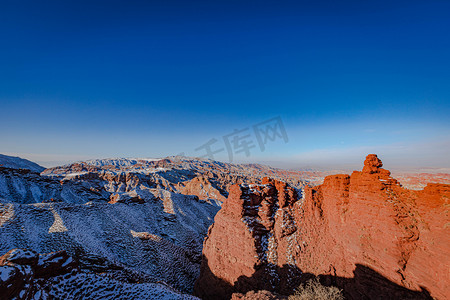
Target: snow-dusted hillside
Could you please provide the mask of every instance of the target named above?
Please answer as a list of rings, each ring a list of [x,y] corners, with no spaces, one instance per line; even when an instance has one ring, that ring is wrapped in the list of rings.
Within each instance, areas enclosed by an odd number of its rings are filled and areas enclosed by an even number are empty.
[[[0,167],[0,203],[7,203],[11,202],[24,204],[45,202],[62,201],[68,203],[76,203],[81,204],[90,201],[104,201],[109,195],[103,195],[95,190],[101,187],[101,183],[97,180],[86,181],[80,180],[68,180],[63,182],[46,176],[42,176],[38,173],[23,169],[12,169]]]
[[[26,169],[30,170],[34,172],[41,172],[46,169],[45,168],[35,163],[25,159],[18,157],[9,156],[1,154],[0,155],[0,167],[19,169]]]
[[[0,205],[0,254],[14,248],[29,248],[41,253],[65,250],[80,260],[87,269],[104,271],[121,269],[136,272],[142,276],[164,281],[185,292],[189,292],[199,274],[199,264],[201,259],[202,241],[220,206],[215,203],[200,201],[196,197],[177,194],[159,189],[151,189],[147,192],[154,197],[143,203],[89,203],[78,205],[63,203],[52,203],[28,205],[11,203]]]
[[[128,283],[116,280],[112,278],[82,272],[64,276],[64,275],[51,278],[47,283],[53,285],[48,295],[55,299],[75,300],[80,299],[124,300],[189,300],[199,300],[199,298],[178,292],[165,285],[153,283]],[[72,288],[77,286],[77,289]]]

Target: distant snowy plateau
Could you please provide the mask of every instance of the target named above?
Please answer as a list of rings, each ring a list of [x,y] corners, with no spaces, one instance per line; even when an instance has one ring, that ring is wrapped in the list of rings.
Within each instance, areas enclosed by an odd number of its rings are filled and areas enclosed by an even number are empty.
[[[257,182],[266,176],[286,181],[300,192],[305,184],[296,173],[254,164],[248,165],[239,165],[181,157],[169,157],[161,159],[105,159],[80,162],[58,167],[46,169],[32,162],[20,158],[0,155],[0,256],[16,248],[6,256],[0,269],[0,299],[3,299],[2,288],[7,287],[11,297],[19,299],[91,299],[95,298],[110,299],[197,299],[191,295],[195,281],[199,276],[203,241],[216,214],[228,195],[228,189],[231,184]],[[11,288],[12,282],[16,282],[20,278],[21,285]]]

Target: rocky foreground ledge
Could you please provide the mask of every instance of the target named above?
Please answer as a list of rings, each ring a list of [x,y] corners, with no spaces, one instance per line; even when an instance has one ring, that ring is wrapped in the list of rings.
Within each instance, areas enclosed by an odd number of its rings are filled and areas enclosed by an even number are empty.
[[[404,188],[382,167],[382,163],[375,154],[367,155],[362,172],[355,171],[352,175],[335,175],[326,177],[322,186],[306,187],[303,199],[299,199],[293,189],[284,183],[264,178],[262,184],[232,186],[228,198],[217,215],[204,242],[201,276],[196,282],[195,293],[203,299],[229,299],[253,290],[263,290],[286,295],[291,294],[295,287],[309,278],[320,275],[323,284],[336,286],[343,289],[346,299],[447,299],[450,294],[450,220],[449,215],[450,185],[440,184],[428,184],[422,191],[412,191]]]
[[[49,300],[54,299],[167,299],[199,299],[188,295],[182,294],[165,285],[156,283],[131,283],[106,276],[82,271],[79,266],[78,262],[68,255],[65,251],[61,251],[47,254],[39,254],[29,249],[14,249],[0,257],[0,300],[19,299]]]

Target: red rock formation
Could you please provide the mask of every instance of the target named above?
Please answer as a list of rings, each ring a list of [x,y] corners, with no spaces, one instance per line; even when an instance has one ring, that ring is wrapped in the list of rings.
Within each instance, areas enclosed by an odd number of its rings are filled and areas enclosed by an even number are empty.
[[[301,251],[299,268],[315,274],[332,274],[339,277],[348,278],[352,277],[357,263],[375,270],[390,281],[394,283],[412,290],[420,290],[424,286],[434,298],[445,299],[450,293],[450,279],[449,268],[450,246],[448,206],[450,186],[441,184],[430,184],[422,191],[412,191],[402,188],[398,182],[389,176],[390,172],[381,168],[382,162],[374,155],[368,155],[362,172],[354,172],[351,176],[345,175],[327,176],[322,186],[306,189],[303,219],[305,234],[303,240],[306,246]],[[304,259],[306,255],[315,253],[316,260]],[[360,296],[355,293],[354,297]]]
[[[117,194],[111,194],[109,203],[111,204],[118,203],[141,203],[139,204],[145,203],[145,199],[144,199],[137,194],[136,191],[133,191],[129,192],[120,194],[116,193]]]
[[[424,288],[436,299],[447,299],[450,294],[450,221],[448,213],[450,186],[442,184],[428,184],[423,191],[412,191],[405,189],[385,170],[376,155],[367,155],[362,172],[355,171],[352,175],[339,175],[327,176],[322,185],[312,188],[305,188],[304,201],[296,201],[295,194],[288,186],[279,182],[264,180],[263,185],[235,185],[230,190],[230,196],[217,216],[204,245],[201,275],[194,289],[199,296],[229,299],[231,293],[262,289],[286,293],[295,285],[300,269],[306,275],[321,275],[330,282],[343,288],[348,298],[352,299],[389,297],[399,299],[407,297],[425,298],[429,296]]]
[[[285,183],[264,178],[262,184],[236,185],[231,186],[229,197],[215,218],[215,223],[210,227],[209,232],[204,244],[201,275],[195,288],[197,294],[206,299],[230,299],[232,293],[236,291],[246,292],[251,289],[263,289],[267,286],[272,290],[277,286],[290,283],[284,273],[289,273],[287,269],[281,272],[284,265],[294,263],[292,255],[288,254],[293,251],[293,244],[289,242],[291,236],[296,230],[294,219],[291,209],[292,205],[297,201],[297,193]],[[288,255],[277,257],[278,251]]]
[[[179,183],[177,187],[178,192],[187,195],[195,195],[199,197],[199,199],[205,200],[212,199],[218,200],[223,202],[226,198],[221,194],[219,190],[214,187],[209,180],[207,176],[197,176],[191,180],[183,183],[183,184]]]

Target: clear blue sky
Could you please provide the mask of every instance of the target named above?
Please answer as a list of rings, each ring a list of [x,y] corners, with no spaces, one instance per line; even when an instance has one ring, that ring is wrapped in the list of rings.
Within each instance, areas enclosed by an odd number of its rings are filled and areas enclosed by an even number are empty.
[[[267,144],[264,152],[254,146],[249,157],[236,153],[234,161],[254,161],[289,167],[338,163],[359,163],[367,152],[377,152],[386,162],[450,168],[450,1],[161,1],[1,1],[0,6],[0,153],[20,155],[48,165],[74,160],[97,157],[159,157],[181,153],[193,156],[203,155],[195,149],[214,137],[223,148],[223,136],[277,116],[283,121],[289,141],[279,139]],[[224,150],[216,159],[229,160]]]

